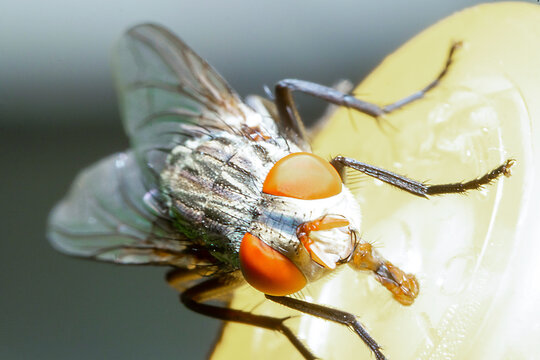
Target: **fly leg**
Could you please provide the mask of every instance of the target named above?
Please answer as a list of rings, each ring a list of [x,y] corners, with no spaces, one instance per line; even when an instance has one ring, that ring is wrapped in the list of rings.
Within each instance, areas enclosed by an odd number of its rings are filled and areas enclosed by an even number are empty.
[[[385,106],[380,106],[357,98],[353,95],[344,93],[336,89],[306,81],[294,79],[285,79],[278,82],[275,87],[275,103],[281,120],[285,128],[289,128],[303,140],[307,141],[306,131],[293,100],[292,92],[297,91],[322,99],[333,104],[350,108],[373,117],[377,118],[401,108],[406,105],[424,97],[426,93],[436,87],[447,73],[449,68],[453,61],[453,57],[457,49],[461,46],[461,42],[454,42],[451,47],[444,66],[442,70],[435,79],[423,88],[410,95]]]
[[[181,268],[176,268],[166,273],[166,280],[169,285],[179,292],[184,292],[187,288],[191,287],[194,281],[199,280],[204,276],[199,270],[198,268],[193,269]]]
[[[381,348],[362,326],[355,315],[336,309],[284,296],[279,296],[265,295],[267,299],[301,312],[327,320],[347,326],[359,336],[374,354],[377,360],[385,360],[386,358],[381,351]]]
[[[439,84],[441,80],[447,73],[453,61],[453,58],[456,51],[458,49],[462,46],[462,42],[454,42],[450,48],[445,64],[442,70],[435,79],[430,82],[430,83],[420,90],[397,101],[387,105],[381,108],[384,114],[390,113],[406,105],[422,98],[426,95],[426,93],[434,88]]]
[[[331,118],[334,114],[336,110],[339,106],[337,105],[331,104],[327,106],[322,116],[319,118],[312,124],[306,129],[309,139],[313,139],[329,122]],[[339,91],[343,93],[350,93],[354,87],[354,84],[348,80],[341,80],[333,85],[332,84],[332,88]]]
[[[512,159],[507,160],[501,165],[487,173],[475,179],[469,181],[445,184],[432,185],[407,178],[387,170],[363,163],[354,159],[338,156],[330,162],[342,177],[344,173],[344,167],[348,167],[361,172],[412,194],[418,196],[426,198],[431,195],[437,195],[455,193],[463,193],[470,190],[477,190],[491,183],[502,175],[509,177],[511,174],[510,168],[516,161]]]
[[[191,287],[184,291],[180,296],[180,300],[188,309],[204,315],[225,321],[231,321],[246,324],[277,331],[283,334],[302,355],[307,360],[317,359],[284,323],[289,317],[278,318],[260,315],[256,315],[252,313],[220,306],[207,304],[205,302],[216,298],[222,295],[228,294],[235,288],[244,283],[239,278],[231,275],[214,277]]]

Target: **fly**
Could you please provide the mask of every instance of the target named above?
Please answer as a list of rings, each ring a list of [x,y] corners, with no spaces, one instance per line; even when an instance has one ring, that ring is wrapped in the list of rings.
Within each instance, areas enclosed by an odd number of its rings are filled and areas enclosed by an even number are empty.
[[[411,305],[420,291],[417,279],[386,260],[367,242],[361,239],[361,210],[345,183],[345,168],[350,168],[419,197],[464,192],[481,188],[503,175],[508,176],[514,160],[508,160],[488,173],[469,181],[432,186],[350,158],[337,156],[328,162],[310,151],[309,138],[314,134],[302,124],[291,94],[298,91],[372,116],[375,120],[421,98],[443,79],[460,44],[453,44],[442,71],[430,84],[410,96],[383,107],[361,100],[332,88],[296,79],[282,80],[275,85],[274,102],[252,95],[244,102],[212,67],[169,31],[157,25],[146,24],[134,27],[123,37],[116,51],[115,73],[125,130],[130,138],[131,149],[104,159],[82,172],[76,179],[67,197],[56,206],[50,215],[48,235],[55,249],[71,255],[122,264],[151,264],[173,267],[167,276],[168,283],[182,290],[180,301],[192,311],[226,321],[233,321],[282,332],[306,359],[317,358],[285,324],[285,320],[207,303],[217,294],[227,293],[246,283],[263,293],[267,299],[298,311],[352,328],[379,360],[385,358],[380,347],[352,314],[288,296],[346,264],[354,269],[370,273],[403,305]]]

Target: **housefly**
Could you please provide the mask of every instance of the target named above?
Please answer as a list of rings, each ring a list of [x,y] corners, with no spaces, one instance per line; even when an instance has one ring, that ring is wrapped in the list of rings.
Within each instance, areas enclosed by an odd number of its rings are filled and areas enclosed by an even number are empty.
[[[423,183],[347,157],[337,156],[328,162],[311,152],[309,138],[314,134],[302,124],[291,94],[298,91],[372,116],[375,120],[421,98],[443,79],[460,44],[453,44],[441,73],[423,89],[390,105],[378,106],[331,88],[300,80],[290,79],[277,82],[272,100],[250,95],[244,102],[214,69],[178,38],[159,25],[147,24],[134,27],[121,39],[115,54],[115,73],[124,125],[132,148],[103,159],[82,172],[76,179],[69,193],[50,214],[48,236],[55,249],[71,255],[122,264],[149,264],[173,267],[166,280],[182,291],[180,299],[189,309],[221,320],[238,322],[281,332],[307,360],[317,358],[285,324],[285,319],[259,315],[207,302],[217,294],[230,292],[246,282],[265,295],[266,299],[307,314],[345,325],[354,331],[378,359],[385,359],[379,345],[366,331],[354,315],[289,296],[346,264],[354,269],[370,273],[403,305],[412,305],[419,292],[419,284],[414,275],[406,273],[382,257],[370,243],[361,239],[361,209],[345,184],[345,168],[350,168],[419,197],[463,192],[478,189],[503,175],[509,176],[513,160],[508,160],[488,173],[470,181],[438,185]]]

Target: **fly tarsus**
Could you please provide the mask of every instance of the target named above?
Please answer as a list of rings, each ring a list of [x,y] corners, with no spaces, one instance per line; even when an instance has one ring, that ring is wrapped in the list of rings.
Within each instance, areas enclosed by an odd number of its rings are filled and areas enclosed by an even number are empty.
[[[462,45],[462,41],[457,41],[459,42],[454,42],[450,48],[445,64],[443,68],[436,78],[423,88],[416,92],[392,103],[385,106],[381,109],[384,114],[388,114],[424,97],[426,94],[428,92],[440,84],[440,82],[444,76],[446,76],[450,67],[453,62],[455,53]]]
[[[516,160],[512,159],[509,159],[496,168],[478,178],[465,182],[437,185],[426,185],[426,189],[425,193],[428,195],[437,195],[451,193],[463,193],[469,190],[477,190],[482,188],[483,186],[491,183],[502,175],[509,178],[511,175],[511,167],[515,164]]]

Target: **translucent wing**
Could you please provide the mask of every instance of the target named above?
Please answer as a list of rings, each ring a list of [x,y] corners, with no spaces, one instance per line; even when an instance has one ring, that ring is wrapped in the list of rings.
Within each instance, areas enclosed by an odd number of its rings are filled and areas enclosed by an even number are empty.
[[[68,194],[52,211],[49,220],[48,236],[54,247],[63,252],[72,255],[125,264],[156,264],[184,266],[192,260],[186,255],[189,245],[181,235],[175,232],[165,212],[161,209],[159,196],[152,190],[148,191],[143,183],[140,171],[131,153],[118,153],[102,160],[85,170],[77,177]]]
[[[216,129],[241,134],[243,125],[249,117],[260,116],[242,102],[238,96],[215,70],[178,38],[167,30],[151,23],[132,27],[121,40],[115,55],[115,75],[121,104],[124,126],[143,170],[150,170],[154,173],[161,171],[167,155],[174,146],[185,141],[186,137],[197,136]]]
[[[275,119],[261,100],[253,99],[251,107],[246,105],[214,69],[172,33],[157,25],[145,24],[130,29],[119,42],[115,55],[115,74],[124,126],[133,147],[132,152],[116,154],[83,171],[76,180],[69,194],[53,211],[50,218],[49,237],[56,248],[68,254],[121,263],[139,264],[144,263],[179,265],[209,265],[204,248],[197,248],[197,244],[186,239],[175,228],[164,207],[165,201],[160,198],[160,174],[172,149],[190,139],[212,134],[216,131],[224,131],[246,137],[246,129],[255,126],[264,132],[278,134]]]

